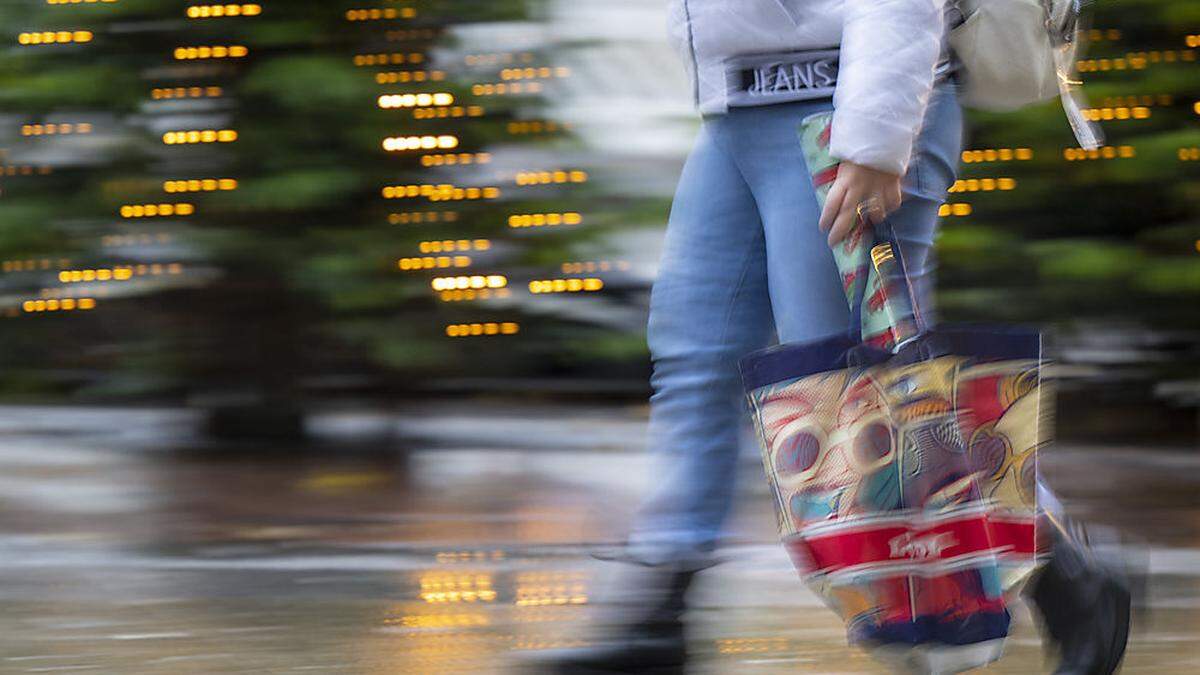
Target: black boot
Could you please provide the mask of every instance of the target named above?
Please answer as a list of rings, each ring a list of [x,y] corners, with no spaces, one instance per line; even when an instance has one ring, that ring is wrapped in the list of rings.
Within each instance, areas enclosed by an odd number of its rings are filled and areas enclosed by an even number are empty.
[[[1132,600],[1129,581],[1118,565],[1100,560],[1095,553],[1060,531],[1056,531],[1051,558],[1035,580],[1029,594],[1042,617],[1046,630],[1059,649],[1062,658],[1055,675],[1110,675],[1118,670],[1125,651],[1130,629]]]
[[[633,578],[632,585],[619,590],[621,600],[614,606],[613,631],[607,638],[586,647],[551,650],[530,653],[522,658],[523,672],[570,675],[651,674],[658,675],[682,675],[687,659],[683,614],[686,608],[685,596],[696,572],[643,567]]]

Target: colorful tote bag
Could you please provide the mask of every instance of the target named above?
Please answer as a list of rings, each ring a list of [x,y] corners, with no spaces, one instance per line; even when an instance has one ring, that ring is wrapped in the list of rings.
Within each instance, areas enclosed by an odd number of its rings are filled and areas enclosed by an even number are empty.
[[[946,326],[924,328],[905,281],[902,262],[891,244],[863,226],[834,251],[853,313],[854,332],[804,344],[779,346],[746,356],[741,365],[785,546],[805,581],[845,620],[851,641],[906,669],[921,672],[959,672],[998,659],[1010,624],[1006,598],[1037,567],[1037,450],[1049,440],[1049,425],[1043,422],[1048,385],[1041,380],[1041,336],[1033,331]],[[807,117],[800,135],[822,204],[836,174],[836,162],[827,154],[830,114]]]

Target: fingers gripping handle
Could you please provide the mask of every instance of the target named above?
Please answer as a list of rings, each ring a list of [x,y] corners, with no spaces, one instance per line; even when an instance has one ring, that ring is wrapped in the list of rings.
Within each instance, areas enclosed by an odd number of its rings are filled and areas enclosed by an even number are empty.
[[[886,222],[876,228],[868,226],[860,220],[844,240],[833,247],[833,253],[851,313],[849,333],[854,338],[881,348],[892,348],[914,337],[922,328],[914,310],[919,305],[912,300],[915,295],[911,282],[905,273],[900,247],[894,244],[890,224]],[[799,131],[801,146],[813,180],[819,208],[823,208],[829,192],[836,179],[839,161],[829,154],[832,112],[809,115],[802,120]]]

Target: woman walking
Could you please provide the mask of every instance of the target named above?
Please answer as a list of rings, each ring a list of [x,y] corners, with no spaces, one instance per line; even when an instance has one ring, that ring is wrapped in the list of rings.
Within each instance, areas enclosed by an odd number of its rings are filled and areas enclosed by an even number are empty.
[[[539,659],[560,673],[673,671],[687,660],[682,619],[687,591],[696,572],[710,565],[732,502],[740,432],[746,418],[737,366],[739,358],[774,341],[803,342],[844,331],[850,315],[830,247],[845,238],[857,221],[890,222],[924,315],[930,316],[930,258],[939,207],[954,178],[961,147],[962,116],[955,89],[953,59],[945,45],[946,0],[672,0],[669,11],[671,35],[687,65],[703,123],[680,180],[669,221],[661,268],[652,293],[648,338],[654,366],[650,441],[660,466],[656,491],[644,506],[624,555],[630,570],[613,604],[621,608],[612,637],[590,648],[541,654]],[[808,115],[834,110],[829,149],[842,163],[822,213],[798,139],[798,123]],[[1070,672],[1102,672],[1100,652],[1089,660],[1080,631],[1102,632],[1077,615],[1070,626],[1049,627],[1064,646],[1064,663],[1075,662]]]

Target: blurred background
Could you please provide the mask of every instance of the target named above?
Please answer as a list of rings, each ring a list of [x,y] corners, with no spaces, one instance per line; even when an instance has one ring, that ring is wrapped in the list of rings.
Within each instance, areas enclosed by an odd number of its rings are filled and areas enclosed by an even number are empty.
[[[225,4],[155,0],[0,0],[0,593],[0,671],[205,672],[492,672],[498,653],[572,643],[597,575],[585,547],[617,538],[646,477],[641,454],[649,369],[643,326],[673,186],[697,126],[681,64],[665,43],[663,0],[322,0]],[[1046,327],[1059,372],[1058,449],[1046,469],[1080,513],[1146,538],[1158,607],[1129,660],[1149,672],[1194,672],[1200,665],[1188,652],[1200,620],[1200,511],[1194,497],[1200,484],[1200,6],[1188,0],[1124,0],[1097,4],[1079,71],[1107,144],[1095,152],[1077,148],[1057,102],[1007,115],[972,113],[961,176],[943,208],[939,302],[942,319],[1031,323]],[[801,589],[771,541],[773,524],[750,447],[733,563],[721,567],[696,625],[705,672],[793,672],[798,662],[841,672],[875,672],[843,646],[835,619]],[[1031,631],[1007,668],[1026,673],[1041,655]]]

